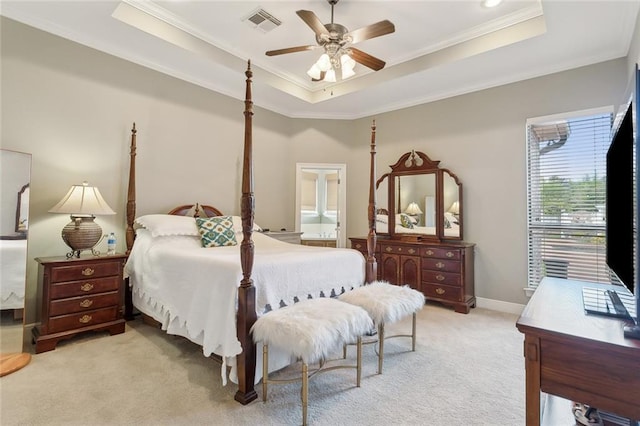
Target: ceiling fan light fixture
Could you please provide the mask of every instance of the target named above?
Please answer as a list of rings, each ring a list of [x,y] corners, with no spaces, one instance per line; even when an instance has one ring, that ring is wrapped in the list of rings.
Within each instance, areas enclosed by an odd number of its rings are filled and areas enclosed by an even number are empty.
[[[325,76],[324,81],[334,83],[332,82],[336,82],[336,79],[335,70],[332,68],[327,71]]]
[[[314,63],[311,68],[307,71],[307,75],[313,79],[318,80],[322,79],[321,78],[321,72],[322,72],[317,63]]]
[[[325,72],[329,71],[332,67],[331,61],[328,55],[329,54],[323,53],[318,60],[315,65],[317,65],[320,70]]]
[[[355,73],[352,69],[344,67],[342,69],[342,79],[345,80],[355,75]]]
[[[355,60],[354,60],[346,53],[341,56],[341,65],[343,69],[348,69],[352,72],[356,64]],[[344,76],[344,71],[343,74]]]

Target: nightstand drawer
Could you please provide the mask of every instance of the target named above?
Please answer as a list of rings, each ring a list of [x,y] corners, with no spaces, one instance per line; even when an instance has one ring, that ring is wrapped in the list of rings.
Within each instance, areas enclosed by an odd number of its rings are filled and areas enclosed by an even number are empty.
[[[58,299],[84,295],[101,293],[111,291],[117,291],[122,284],[120,276],[116,275],[117,276],[97,279],[89,279],[80,281],[76,281],[57,283],[52,283],[50,291],[50,299]]]
[[[75,329],[77,329],[118,319],[118,306],[113,306],[108,308],[54,317],[49,318],[48,329],[49,333],[53,333]]]
[[[445,285],[429,284],[422,283],[422,292],[428,297],[439,299],[448,300],[458,302],[463,300],[463,293],[462,288],[458,287],[454,287]]]
[[[447,285],[459,287],[461,286],[461,275],[458,273],[445,272],[426,270],[422,270],[422,280],[423,284]]]
[[[64,266],[58,266],[51,269],[51,281],[55,283],[56,282],[78,280],[91,279],[99,277],[114,276],[119,275],[122,264],[122,260],[116,260],[109,262],[96,262],[92,264],[87,264]]]
[[[460,260],[461,256],[459,249],[438,248],[434,247],[421,248],[421,256],[428,258],[438,258],[445,259]]]
[[[103,308],[118,305],[120,301],[118,291],[114,291],[108,293],[90,296],[82,296],[52,301],[50,305],[49,312],[50,316],[55,316]]]
[[[435,270],[449,272],[455,272],[459,273],[461,269],[461,265],[459,261],[450,260],[433,258],[426,258],[422,260],[422,266],[423,270]]]

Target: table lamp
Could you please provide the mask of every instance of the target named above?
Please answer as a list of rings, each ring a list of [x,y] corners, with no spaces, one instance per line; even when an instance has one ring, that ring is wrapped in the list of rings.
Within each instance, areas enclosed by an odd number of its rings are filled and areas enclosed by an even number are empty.
[[[65,196],[53,207],[48,211],[52,213],[65,213],[70,214],[71,220],[62,230],[61,234],[64,241],[72,250],[67,256],[68,258],[75,257],[80,257],[80,253],[84,250],[90,249],[94,255],[98,254],[93,249],[97,243],[101,240],[103,234],[100,226],[94,222],[95,215],[111,215],[116,213],[108,206],[97,187],[91,187],[86,181],[79,185],[73,185]]]
[[[406,214],[411,215],[413,216],[418,215],[423,213],[420,208],[416,202],[411,202],[407,207],[405,211]]]
[[[455,201],[451,206],[448,211],[449,212],[453,214],[453,215],[457,217],[459,214],[459,201]]]

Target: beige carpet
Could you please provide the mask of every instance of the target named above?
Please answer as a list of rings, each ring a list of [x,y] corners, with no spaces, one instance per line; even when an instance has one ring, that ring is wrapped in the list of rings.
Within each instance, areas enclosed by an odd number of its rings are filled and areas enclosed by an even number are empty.
[[[299,383],[270,387],[268,404],[262,404],[260,386],[258,399],[245,407],[234,401],[235,385],[221,386],[219,363],[203,356],[200,348],[182,338],[170,336],[135,319],[127,324],[126,332],[120,335],[92,334],[60,343],[55,351],[35,355],[28,367],[0,379],[0,424],[5,425],[295,425],[301,422]],[[436,304],[428,304],[418,315],[418,342],[416,352],[406,352],[410,347],[410,339],[399,338],[386,341],[385,373],[376,375],[376,361],[372,344],[365,347],[362,387],[356,388],[354,370],[337,370],[316,376],[309,384],[309,424],[317,425],[524,425],[524,362],[522,352],[523,337],[514,326],[517,316],[477,308],[465,315]],[[387,328],[409,330],[410,319]]]

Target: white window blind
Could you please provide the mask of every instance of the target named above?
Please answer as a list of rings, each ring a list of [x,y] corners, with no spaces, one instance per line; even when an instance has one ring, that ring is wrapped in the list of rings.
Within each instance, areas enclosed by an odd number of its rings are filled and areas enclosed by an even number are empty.
[[[338,173],[326,173],[326,211],[335,213],[338,208],[338,190],[339,180]]]
[[[611,279],[606,263],[605,236],[606,222],[605,211],[606,189],[606,155],[610,142],[612,116],[610,112],[600,112],[561,120],[529,122],[527,126],[528,210],[528,285],[535,288],[545,276],[585,281],[609,283]]]
[[[301,189],[301,210],[313,212],[317,212],[317,197],[318,175],[317,173],[309,172],[302,172]]]

